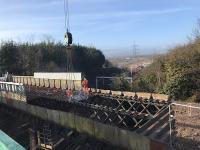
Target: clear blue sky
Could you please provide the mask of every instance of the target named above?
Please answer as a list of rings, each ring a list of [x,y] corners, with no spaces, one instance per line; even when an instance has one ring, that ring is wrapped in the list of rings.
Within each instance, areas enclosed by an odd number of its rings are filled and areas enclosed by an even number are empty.
[[[94,46],[100,49],[108,56],[119,54],[129,54],[134,41],[138,45],[139,53],[143,54],[147,53],[160,52],[164,51],[167,47],[172,47],[177,44],[181,44],[187,41],[187,36],[190,35],[200,15],[200,0],[69,0],[70,6],[70,21],[71,31],[74,37],[74,42],[84,45],[90,46]],[[36,42],[40,41],[46,37],[51,36],[56,41],[63,41],[63,36],[65,31],[64,26],[64,21],[63,0],[0,0],[0,40],[7,40],[12,39],[16,41],[27,41]]]

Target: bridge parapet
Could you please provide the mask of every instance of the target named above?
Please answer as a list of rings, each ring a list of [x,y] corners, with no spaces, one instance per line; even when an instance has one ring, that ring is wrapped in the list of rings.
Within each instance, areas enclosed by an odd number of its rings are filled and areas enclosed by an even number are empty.
[[[63,80],[55,79],[48,79],[38,78],[34,78],[34,76],[12,76],[13,82],[18,83],[22,83],[26,85],[38,86],[41,87],[58,88],[62,89],[71,88],[71,89],[75,88],[75,90],[81,90],[81,80],[77,80],[71,81],[72,80],[67,80],[61,79]]]
[[[13,82],[18,83],[22,83],[26,85],[30,85],[42,87],[57,88],[63,89],[70,88],[72,88],[69,86],[73,85],[75,88],[75,90],[80,90],[82,89],[81,85],[81,81],[80,80],[74,81],[66,80],[42,79],[35,78],[32,76],[13,76]],[[168,101],[170,100],[168,95],[162,94],[151,93],[139,92],[115,91],[106,90],[100,89],[96,89],[92,88],[91,91],[94,92],[100,92],[103,94],[107,94],[112,93],[112,95],[121,95],[123,94],[125,96],[131,96],[133,97],[137,95],[137,96],[142,98],[145,99],[145,98],[148,99],[152,97],[154,99],[161,101]]]
[[[129,97],[133,97],[135,96],[140,97],[144,99],[151,99],[149,98],[155,99],[161,101],[170,101],[170,99],[168,95],[162,94],[151,93],[139,92],[135,92],[119,91],[113,91],[109,90],[97,89],[98,90],[94,89],[91,89],[92,92],[96,92],[96,91],[103,94],[109,94],[111,93],[113,95],[121,95]]]

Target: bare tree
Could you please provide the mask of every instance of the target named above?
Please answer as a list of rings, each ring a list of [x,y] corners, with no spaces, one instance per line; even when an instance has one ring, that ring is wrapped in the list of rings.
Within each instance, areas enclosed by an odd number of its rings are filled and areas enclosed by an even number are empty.
[[[195,27],[192,32],[191,36],[188,37],[190,41],[197,41],[195,40],[200,39],[200,18],[199,20],[198,18],[197,23]]]

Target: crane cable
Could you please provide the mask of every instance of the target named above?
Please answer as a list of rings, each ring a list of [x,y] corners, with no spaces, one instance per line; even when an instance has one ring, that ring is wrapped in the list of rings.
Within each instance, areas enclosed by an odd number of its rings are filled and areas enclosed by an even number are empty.
[[[70,21],[69,14],[69,4],[68,0],[64,0],[64,7],[65,23],[65,29],[66,33],[70,32],[70,23],[69,19]],[[73,53],[69,47],[67,47],[67,72],[72,72],[73,70],[74,72],[73,62],[73,58],[72,60],[73,56]],[[75,77],[73,73],[72,74],[70,73],[69,76],[70,80],[72,80],[72,83],[71,81],[69,86],[69,87],[73,87],[73,89],[75,89],[75,85],[74,83]]]
[[[70,31],[69,16],[69,4],[68,0],[64,0],[64,8],[65,22],[65,28],[66,32],[65,37],[66,35]],[[73,71],[73,63],[72,65],[73,62],[72,57],[72,53],[70,49],[70,47],[68,47],[69,45],[67,47],[67,71],[70,72],[68,71]]]
[[[65,26],[66,34],[70,31],[69,18],[69,4],[68,0],[64,0],[64,8],[65,22]],[[72,71],[73,69],[73,67],[72,62],[73,64],[72,57],[72,53],[70,49],[69,48],[68,46],[67,48],[67,71]]]
[[[69,17],[69,4],[68,0],[64,0],[64,6],[65,20],[65,28],[66,32],[69,32],[70,30]]]

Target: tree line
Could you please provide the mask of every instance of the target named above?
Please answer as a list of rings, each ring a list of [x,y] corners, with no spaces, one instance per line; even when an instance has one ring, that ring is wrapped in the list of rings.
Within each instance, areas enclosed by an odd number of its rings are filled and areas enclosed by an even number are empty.
[[[1,43],[0,51],[0,73],[10,72],[10,74],[21,75],[33,75],[34,72],[64,72],[68,71],[73,72],[81,72],[85,75],[89,77],[94,77],[102,68],[105,63],[105,57],[101,51],[95,48],[91,47],[87,47],[79,45],[74,45],[68,49],[62,43],[46,42],[46,41],[38,43],[32,44],[34,43],[18,43],[11,41]],[[69,65],[72,65],[71,70],[67,69]]]

